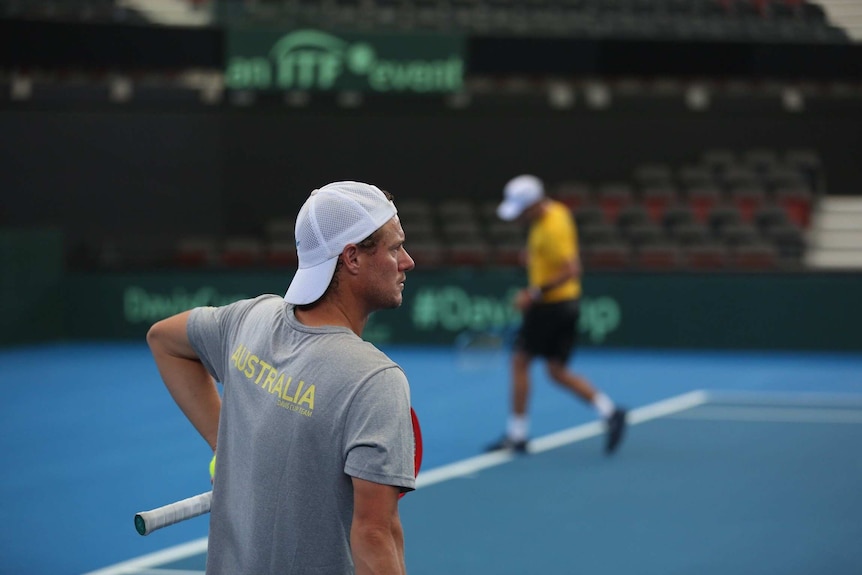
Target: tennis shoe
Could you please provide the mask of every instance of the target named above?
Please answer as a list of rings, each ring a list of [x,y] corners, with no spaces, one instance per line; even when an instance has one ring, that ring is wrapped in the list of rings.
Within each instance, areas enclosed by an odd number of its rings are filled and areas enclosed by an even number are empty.
[[[518,453],[527,453],[528,440],[514,440],[505,435],[503,438],[487,446],[485,450],[486,452],[490,452],[506,450]]]
[[[607,428],[606,445],[606,453],[610,454],[614,453],[619,446],[624,436],[627,423],[627,413],[625,409],[617,408],[606,421]]]

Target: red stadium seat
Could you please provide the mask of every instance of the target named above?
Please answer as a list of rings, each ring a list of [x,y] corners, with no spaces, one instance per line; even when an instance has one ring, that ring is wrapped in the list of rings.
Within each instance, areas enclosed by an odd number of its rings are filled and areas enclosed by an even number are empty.
[[[812,194],[807,188],[792,187],[790,188],[782,188],[775,191],[775,202],[786,210],[788,218],[797,225],[803,228],[807,228],[810,223],[812,204]]]
[[[638,247],[635,253],[635,263],[636,267],[646,270],[674,270],[680,268],[684,261],[682,251],[680,247],[674,244],[668,243],[657,243]]]
[[[608,183],[600,187],[597,196],[597,203],[602,210],[605,216],[605,220],[609,222],[615,222],[618,214],[622,208],[630,204],[634,201],[634,195],[631,187],[627,184],[612,184]]]
[[[196,236],[194,237],[185,237],[178,240],[175,247],[174,256],[174,263],[183,267],[198,267],[212,265],[217,261],[218,243],[216,239],[211,237]]]
[[[686,191],[686,200],[693,212],[697,220],[703,223],[706,223],[712,210],[721,202],[722,196],[721,192],[716,186],[700,186],[691,188]]]
[[[253,266],[261,263],[264,257],[264,249],[259,239],[247,237],[231,237],[224,240],[221,255],[221,260],[223,264],[232,267],[244,267]]]
[[[284,267],[295,268],[298,264],[298,258],[295,246],[295,241],[292,239],[280,239],[270,241],[266,249],[265,256],[265,260],[268,265],[275,267]]]
[[[610,243],[596,244],[582,249],[581,255],[584,267],[587,269],[619,270],[627,268],[631,265],[632,256],[630,248],[626,244],[619,242],[612,242]]]

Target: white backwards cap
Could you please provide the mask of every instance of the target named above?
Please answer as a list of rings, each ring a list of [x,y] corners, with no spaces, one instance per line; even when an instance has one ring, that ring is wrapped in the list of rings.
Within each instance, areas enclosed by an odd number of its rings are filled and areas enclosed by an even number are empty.
[[[497,214],[502,220],[511,221],[516,219],[529,207],[543,199],[545,195],[542,181],[537,177],[530,175],[521,175],[514,178],[507,183],[504,189],[504,201],[498,206]]]
[[[396,207],[378,187],[364,183],[351,181],[342,181],[329,184],[313,191],[300,210],[296,221],[295,236],[298,259],[298,269],[284,297],[287,302],[298,305],[312,303],[323,295],[330,283],[340,254],[348,244],[361,242],[385,224],[398,213]]]

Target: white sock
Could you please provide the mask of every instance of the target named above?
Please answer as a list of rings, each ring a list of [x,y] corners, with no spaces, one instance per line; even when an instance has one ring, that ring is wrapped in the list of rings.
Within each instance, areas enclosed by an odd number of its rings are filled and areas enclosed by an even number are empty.
[[[521,415],[511,414],[508,419],[507,434],[508,438],[517,441],[522,441],[527,439],[529,431],[529,418],[525,415]]]
[[[615,405],[611,399],[601,392],[597,392],[592,403],[602,418],[607,419],[612,415],[615,409]]]

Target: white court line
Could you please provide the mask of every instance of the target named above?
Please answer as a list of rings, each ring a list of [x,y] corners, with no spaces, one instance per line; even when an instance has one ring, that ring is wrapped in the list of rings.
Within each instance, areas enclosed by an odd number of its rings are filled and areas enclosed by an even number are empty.
[[[150,572],[150,568],[169,562],[187,558],[194,555],[206,552],[208,539],[206,537],[175,546],[101,569],[84,574],[87,575],[124,575],[154,572],[160,575],[170,575],[170,571],[156,570]]]
[[[796,406],[849,408],[862,409],[862,393],[832,393],[804,391],[799,392],[745,391],[709,391],[708,396],[708,403],[726,402],[751,405],[756,404],[777,407]]]
[[[128,575],[200,575],[205,573],[205,571],[197,570],[175,570],[173,569],[169,570],[157,568],[151,568],[153,569],[136,570]]]
[[[170,548],[85,574],[86,575],[141,575],[145,574],[160,575],[188,575],[200,573],[193,571],[162,571],[154,568],[161,564],[205,552],[207,548],[207,538],[202,538],[188,543]],[[459,477],[469,476],[481,470],[500,465],[512,460],[517,456],[507,452],[495,452],[477,456],[444,466],[421,472],[415,481],[417,489]],[[707,401],[709,395],[703,391],[694,391],[633,410],[628,413],[627,420],[630,425],[636,424],[677,413],[701,405]],[[529,441],[529,453],[539,453],[602,434],[605,430],[603,422],[595,421]]]
[[[479,471],[511,461],[516,455],[506,452],[496,452],[478,456],[420,473],[417,479],[417,489],[447,480],[471,475]],[[707,394],[702,391],[694,391],[630,411],[627,417],[629,424],[636,424],[675,413],[701,405],[707,400]],[[538,453],[605,433],[603,422],[595,421],[529,441],[529,453]]]
[[[823,409],[819,408],[754,407],[706,406],[690,413],[671,414],[671,419],[752,422],[813,423],[844,424],[862,424],[862,409],[832,408]]]

